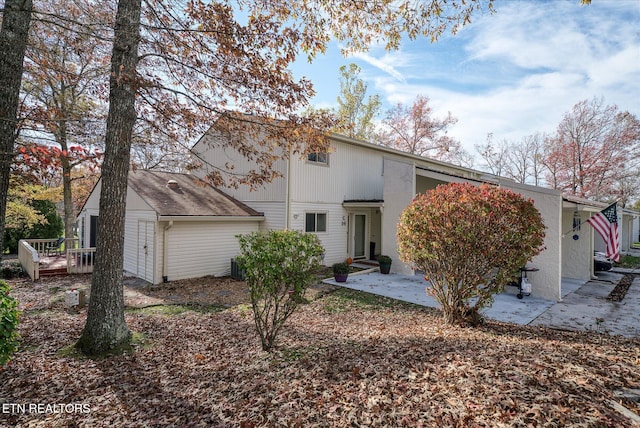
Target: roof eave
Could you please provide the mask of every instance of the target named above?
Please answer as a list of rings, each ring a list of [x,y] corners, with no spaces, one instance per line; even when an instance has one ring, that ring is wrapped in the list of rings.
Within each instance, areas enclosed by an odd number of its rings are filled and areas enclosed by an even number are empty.
[[[169,221],[192,222],[196,222],[198,221],[205,222],[261,222],[265,220],[264,215],[248,216],[229,216],[207,215],[159,215],[158,217],[158,221]]]

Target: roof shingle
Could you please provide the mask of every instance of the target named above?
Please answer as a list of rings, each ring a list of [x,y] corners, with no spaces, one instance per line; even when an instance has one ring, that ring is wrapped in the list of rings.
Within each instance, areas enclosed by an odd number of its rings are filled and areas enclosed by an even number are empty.
[[[128,184],[144,201],[156,211],[159,216],[220,216],[259,217],[263,215],[244,204],[212,186],[208,183],[192,175],[186,174],[162,172],[147,170],[138,170],[129,172]],[[178,186],[168,187],[169,180],[174,180]]]

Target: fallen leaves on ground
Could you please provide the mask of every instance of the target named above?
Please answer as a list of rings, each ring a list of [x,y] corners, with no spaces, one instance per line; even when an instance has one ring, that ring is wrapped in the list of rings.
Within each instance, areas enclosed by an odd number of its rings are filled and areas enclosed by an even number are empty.
[[[631,285],[634,279],[638,275],[631,274],[627,274],[622,277],[618,283],[607,297],[607,300],[610,300],[614,302],[619,302],[623,300]]]
[[[4,404],[82,404],[88,412],[1,412],[1,426],[34,427],[107,427],[314,426],[426,426],[501,427],[524,426],[633,426],[631,421],[610,406],[613,399],[638,414],[638,404],[614,398],[614,390],[640,388],[640,340],[592,333],[573,333],[489,321],[479,328],[446,327],[437,311],[346,290],[335,291],[299,308],[281,331],[277,352],[262,352],[250,309],[243,305],[213,313],[189,311],[173,316],[136,311],[126,313],[129,328],[144,335],[144,341],[129,354],[92,361],[60,352],[78,339],[86,317],[86,310],[72,315],[57,303],[47,305],[44,293],[26,282],[15,284],[23,311],[20,328],[23,343],[13,362],[0,372],[0,401]]]

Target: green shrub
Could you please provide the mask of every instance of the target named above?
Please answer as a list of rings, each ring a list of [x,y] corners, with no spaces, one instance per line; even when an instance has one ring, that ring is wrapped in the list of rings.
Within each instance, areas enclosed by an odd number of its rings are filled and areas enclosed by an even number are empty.
[[[350,270],[349,264],[345,262],[339,262],[332,265],[332,270],[334,275],[339,274],[348,274]]]
[[[22,273],[22,268],[19,262],[13,261],[3,261],[0,265],[0,279],[11,279],[15,277],[19,277]]]
[[[256,327],[261,339],[263,349],[268,351],[273,348],[278,333],[287,319],[304,299],[304,295],[308,286],[316,280],[314,273],[319,267],[324,250],[316,235],[292,231],[271,231],[267,232],[257,232],[246,235],[238,236],[242,254],[236,258],[237,265],[244,271],[249,290]]]
[[[6,282],[0,280],[0,367],[10,361],[11,357],[17,350],[19,337],[17,331],[19,312],[17,309],[17,302],[13,297],[9,295],[10,289]]]
[[[391,264],[392,262],[392,260],[390,256],[384,255],[380,255],[377,258],[377,262],[378,260],[379,264]]]
[[[64,234],[64,223],[57,211],[54,203],[47,200],[32,200],[29,205],[38,215],[42,216],[42,221],[32,224],[22,224],[18,227],[6,227],[4,233],[4,243],[3,248],[11,253],[17,253],[20,239],[42,239],[57,238]]]
[[[399,254],[401,259],[424,272],[431,285],[428,290],[441,305],[445,319],[450,324],[478,323],[481,318],[478,311],[493,302],[493,295],[503,290],[505,285],[511,281],[515,273],[543,249],[544,232],[545,228],[540,214],[531,201],[509,190],[489,185],[476,186],[466,183],[442,185],[422,195],[418,195],[402,214],[398,227]],[[475,298],[475,305],[471,305]]]

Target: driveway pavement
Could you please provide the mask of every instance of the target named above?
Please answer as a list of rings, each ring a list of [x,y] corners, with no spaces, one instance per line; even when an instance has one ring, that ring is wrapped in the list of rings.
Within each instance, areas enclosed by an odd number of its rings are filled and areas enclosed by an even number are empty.
[[[503,293],[496,295],[493,305],[483,311],[484,315],[491,319],[523,325],[542,325],[550,327],[571,330],[591,330],[630,337],[640,337],[640,275],[635,278],[624,299],[620,303],[606,300],[607,296],[626,272],[640,274],[640,270],[617,270],[619,271],[598,273],[598,280],[585,281],[562,279],[562,301],[547,300],[533,296],[526,296],[522,299],[517,299],[518,288],[508,286]],[[427,295],[425,289],[427,284],[421,276],[393,274],[383,275],[375,271],[350,274],[346,283],[338,283],[331,279],[323,281],[330,284],[367,292],[429,307],[439,308],[438,303],[431,297]]]

